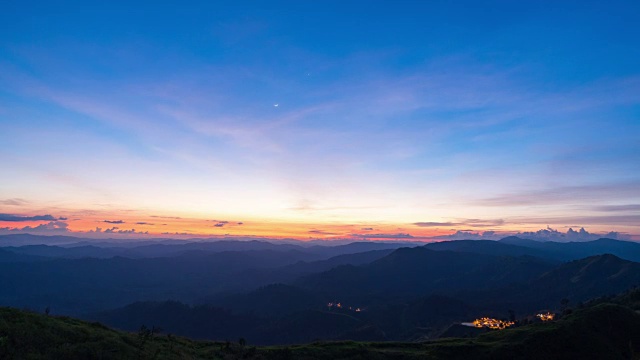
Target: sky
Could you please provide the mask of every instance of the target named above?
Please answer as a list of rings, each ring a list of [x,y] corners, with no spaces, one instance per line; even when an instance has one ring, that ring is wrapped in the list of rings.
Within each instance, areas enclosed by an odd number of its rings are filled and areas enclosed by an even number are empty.
[[[423,239],[456,237],[495,237],[513,233],[553,232],[571,235],[570,229],[640,240],[640,3],[636,1],[366,1],[117,2],[50,2],[8,1],[0,14],[0,234],[25,233],[102,237],[125,236],[254,236],[305,239]]]

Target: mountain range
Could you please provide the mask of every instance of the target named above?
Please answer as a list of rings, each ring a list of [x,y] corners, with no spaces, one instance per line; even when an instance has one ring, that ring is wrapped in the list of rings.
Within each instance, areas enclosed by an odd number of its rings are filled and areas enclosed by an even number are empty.
[[[621,292],[640,285],[640,244],[608,239],[577,243],[546,243],[510,237],[497,241],[465,240],[424,244],[380,243],[361,242],[334,246],[279,244],[260,241],[175,242],[161,239],[147,243],[115,243],[87,245],[88,240],[76,239],[61,246],[38,244],[0,247],[0,305],[41,310],[47,308],[52,314],[71,315],[101,322],[120,329],[135,331],[143,324],[159,326],[175,334],[204,339],[223,339],[244,336],[259,344],[305,343],[316,339],[399,340],[436,338],[448,325],[482,316],[507,317],[528,315],[542,309],[555,310],[580,304],[593,298]],[[36,237],[29,235],[29,242],[35,242]]]

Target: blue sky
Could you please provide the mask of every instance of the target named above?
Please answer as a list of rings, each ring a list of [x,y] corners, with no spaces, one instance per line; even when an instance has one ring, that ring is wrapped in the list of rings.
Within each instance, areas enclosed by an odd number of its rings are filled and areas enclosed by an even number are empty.
[[[219,230],[196,220],[233,219],[247,224],[244,234],[278,234],[265,223],[293,229],[296,236],[321,230],[342,236],[371,223],[379,231],[425,235],[460,231],[532,231],[548,225],[563,230],[580,225],[598,233],[612,230],[640,235],[640,47],[639,4],[633,1],[595,2],[397,2],[205,2],[110,4],[11,2],[0,16],[0,156],[0,213],[28,217],[47,215],[66,218],[55,230],[86,232],[104,218],[146,220],[153,214],[193,219],[193,223],[171,225],[171,231],[214,234]],[[23,225],[6,221],[5,231],[19,230]]]

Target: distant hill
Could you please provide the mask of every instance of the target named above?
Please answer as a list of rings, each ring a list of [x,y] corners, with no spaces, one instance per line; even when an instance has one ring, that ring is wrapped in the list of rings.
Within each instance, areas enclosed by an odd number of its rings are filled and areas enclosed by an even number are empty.
[[[372,251],[377,250],[393,250],[405,247],[416,247],[421,245],[421,243],[401,242],[393,242],[371,241],[366,242],[364,241],[341,245],[331,246],[318,246],[318,245],[307,248],[309,251],[323,255],[327,257],[332,257],[345,254],[352,254]]]
[[[552,301],[562,297],[568,298],[575,302],[584,301],[596,296],[616,294],[635,286],[640,286],[640,263],[633,262],[621,259],[613,255],[604,254],[570,262],[544,274],[530,283],[525,293],[531,297],[546,298]]]
[[[266,251],[257,251],[206,253],[191,253],[169,258],[156,258],[134,259],[117,257],[108,259],[85,258],[81,259],[59,259],[27,263],[15,262],[0,262],[0,304],[38,309],[50,306],[53,312],[60,314],[81,314],[125,305],[136,301],[147,300],[164,300],[169,299],[187,301],[204,297],[216,292],[231,291],[246,291],[250,290],[238,277],[239,273],[249,269],[261,269],[274,268],[296,263],[306,258],[304,254],[294,251],[280,252]]]
[[[238,313],[251,313],[260,314],[263,316],[280,316],[309,309],[325,308],[326,300],[317,294],[293,286],[281,284],[271,284],[248,293],[229,295],[222,298],[212,303],[223,308],[231,310]]]
[[[475,303],[486,308],[497,307],[519,309],[523,311],[532,311],[543,308],[558,309],[561,299],[566,298],[574,306],[579,303],[590,299],[607,295],[616,294],[640,285],[640,263],[633,262],[621,259],[613,255],[605,254],[569,262],[542,274],[528,282],[489,291],[478,291],[462,292],[457,295],[461,298],[473,298]]]
[[[187,240],[165,239],[110,239],[104,240],[65,236],[47,236],[27,234],[12,234],[10,235],[0,235],[0,248],[4,248],[17,253],[29,254],[49,257],[72,258],[92,257],[99,258],[107,258],[118,256],[134,258],[172,257],[192,252],[202,252],[215,253],[231,251],[239,252],[244,251],[259,251],[268,250],[281,252],[296,251],[307,254],[306,260],[320,260],[341,255],[358,253],[379,250],[387,250],[421,245],[417,243],[385,242],[378,241],[366,242],[356,242],[336,245],[330,242],[323,245],[313,245],[309,246],[303,242],[293,243],[280,243],[263,240],[215,239],[195,239]]]
[[[85,258],[101,258],[103,259],[117,257],[121,257],[138,258],[143,256],[134,250],[123,248],[103,248],[95,246],[86,245],[84,246],[66,247],[46,245],[26,245],[24,246],[15,246],[0,248],[0,249],[18,254],[31,255],[40,257],[76,259]]]
[[[290,282],[300,276],[327,270],[342,264],[364,264],[383,257],[393,250],[376,250],[350,254],[343,254],[327,259],[322,255],[310,253],[302,247],[291,245],[276,245],[260,242],[248,242],[240,244],[226,242],[195,244],[216,252],[198,250],[193,244],[167,245],[145,245],[143,250],[136,248],[100,248],[92,246],[66,247],[39,245],[0,248],[0,304],[41,309],[50,306],[55,313],[77,315],[122,306],[137,301],[173,299],[188,302],[209,302],[213,294],[245,292],[273,283]],[[152,257],[147,247],[166,249],[180,249],[175,255],[163,257]],[[228,246],[251,249],[257,247],[265,250],[223,251]],[[342,249],[362,248],[362,244]],[[122,257],[117,254],[124,254],[132,257]]]
[[[17,253],[1,248],[0,249],[0,263],[30,262],[48,260],[48,258],[37,256]],[[2,267],[0,264],[0,268]]]
[[[73,244],[85,239],[69,236],[49,236],[26,234],[8,234],[6,235],[0,235],[0,247],[9,246],[37,245],[44,244],[50,245]]]
[[[509,236],[498,241],[486,240],[458,240],[437,242],[424,245],[427,249],[442,251],[470,252],[474,253],[501,256],[520,256],[527,255],[555,261],[570,261],[596,255],[600,255],[609,253],[630,261],[640,262],[640,243],[631,241],[624,241],[604,238],[592,241],[580,242],[569,242],[565,243],[546,241],[538,241]]]
[[[361,266],[340,266],[325,272],[301,278],[297,283],[299,286],[336,297],[350,298],[365,301],[372,296],[379,297],[418,296],[428,294],[434,291],[448,291],[458,289],[481,289],[507,285],[514,282],[527,281],[540,274],[553,268],[554,264],[531,257],[502,257],[472,253],[430,250],[424,247],[415,248],[401,248],[384,257],[369,264]]]
[[[448,251],[465,252],[499,256],[532,256],[547,259],[552,259],[556,260],[564,257],[558,256],[552,252],[536,248],[511,244],[507,242],[488,240],[454,240],[452,241],[445,241],[427,244],[423,246],[431,250],[442,251]]]
[[[362,265],[370,263],[383,257],[394,251],[393,249],[387,249],[383,250],[374,250],[357,253],[338,255],[325,260],[307,261],[301,261],[290,265],[286,265],[281,267],[257,270],[251,269],[244,271],[238,275],[238,279],[244,282],[251,287],[256,288],[275,283],[292,283],[300,277],[329,270],[342,265]],[[201,301],[211,302],[211,299],[204,299]]]
[[[574,260],[596,255],[607,254],[611,254],[626,260],[640,262],[640,243],[631,241],[626,241],[603,238],[594,241],[578,242],[570,242],[564,243],[547,241],[547,242],[524,239],[512,236],[497,241],[503,244],[520,246],[541,251],[556,259],[567,261]]]

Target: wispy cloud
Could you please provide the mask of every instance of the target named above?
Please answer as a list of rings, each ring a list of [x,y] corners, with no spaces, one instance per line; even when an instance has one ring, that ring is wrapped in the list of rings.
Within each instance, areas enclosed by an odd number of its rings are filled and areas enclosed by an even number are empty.
[[[640,204],[629,204],[625,205],[611,205],[595,206],[590,209],[592,209],[596,211],[607,212],[623,212],[630,211],[635,212],[640,211]]]
[[[323,230],[313,229],[311,230],[309,230],[308,233],[316,235],[329,235],[331,236],[336,235],[340,235],[337,233]]]
[[[446,222],[417,222],[412,224],[419,227],[454,227],[459,226],[482,227],[495,227],[500,226],[505,224],[505,220],[501,219],[457,219],[456,221]]]
[[[459,223],[453,222],[417,222],[413,224],[419,227],[444,227],[455,226],[459,225]]]
[[[517,193],[513,193],[482,199],[472,203],[483,206],[521,206],[578,203],[586,201],[609,201],[619,199],[640,198],[640,181],[636,181],[617,183],[594,185],[566,186],[530,191],[525,191]]]
[[[565,141],[548,140],[553,134],[564,133],[572,150],[575,144],[594,143],[593,139],[556,131],[548,126],[567,123],[565,129],[584,129],[583,121],[592,121],[600,109],[637,104],[640,100],[640,77],[582,80],[579,85],[563,85],[554,90],[524,79],[529,74],[525,64],[512,68],[489,66],[465,57],[435,59],[427,64],[389,70],[376,64],[379,54],[350,55],[346,59],[333,59],[321,68],[342,74],[333,78],[323,75],[311,81],[288,75],[278,78],[261,67],[247,68],[243,65],[198,65],[176,68],[170,77],[159,71],[152,76],[103,78],[88,76],[73,82],[60,82],[48,77],[31,78],[32,71],[21,71],[19,65],[0,69],[0,78],[10,91],[38,104],[44,102],[93,121],[85,130],[97,132],[115,142],[126,142],[128,137],[135,139],[128,155],[143,157],[152,152],[152,170],[161,162],[177,177],[166,184],[196,178],[212,180],[213,184],[203,182],[193,192],[234,187],[256,189],[257,194],[273,194],[274,200],[260,209],[261,216],[288,217],[339,216],[349,212],[355,219],[386,211],[398,204],[408,204],[408,213],[429,214],[426,201],[405,201],[425,193],[424,189],[444,188],[469,163],[496,178],[493,166],[507,168],[502,159],[524,164],[522,174],[535,173],[532,164],[548,160],[551,155],[535,153],[541,147],[565,145]],[[511,186],[525,177],[511,174],[500,179],[500,190],[466,196],[458,202],[492,208],[491,212],[463,213],[469,219],[458,219],[452,210],[435,221],[414,222],[417,227],[491,228],[511,224],[511,218],[494,208],[586,204],[612,204],[620,200],[635,202],[640,196],[640,181],[623,182],[638,173],[631,167],[628,172],[600,185],[543,186]],[[530,220],[558,224],[563,221],[629,224],[637,219],[626,213],[639,210],[634,204],[593,206],[592,211],[615,213],[620,216],[567,217],[567,215]],[[76,188],[87,187],[91,179],[66,173],[61,180]],[[637,161],[633,143],[627,147],[627,158],[614,154],[622,169]],[[50,215],[4,219],[0,221],[55,221]],[[20,198],[1,200],[0,205],[17,206],[26,204]],[[253,208],[260,196],[245,196],[246,208]],[[568,184],[587,183],[591,178],[568,173],[577,180]],[[595,162],[589,154],[581,172],[593,172],[589,165]],[[444,198],[459,196],[453,186],[442,193]],[[212,226],[226,229],[234,224],[220,221]],[[273,108],[274,97],[282,97],[279,108]],[[124,220],[103,220],[110,224],[123,224]],[[134,170],[122,167],[123,178]],[[556,161],[558,168],[574,160]],[[40,57],[32,54],[31,63],[37,64]],[[175,203],[193,204],[189,200],[177,199]],[[473,217],[494,216],[500,219],[481,219]],[[477,144],[490,144],[492,149],[485,149]],[[397,174],[413,174],[409,180]],[[105,214],[95,220],[118,215]],[[208,212],[214,205],[202,205]],[[364,72],[362,64],[372,65]]]
[[[2,205],[17,206],[23,206],[28,204],[30,203],[26,200],[19,198],[10,198],[12,199],[8,199],[0,200],[0,204]]]
[[[350,234],[349,236],[353,238],[372,239],[412,239],[415,237],[410,234],[406,233],[395,233],[387,234],[381,233],[378,233],[374,234]]]
[[[549,224],[560,225],[577,224],[581,226],[597,225],[626,226],[637,226],[640,222],[640,215],[636,214],[626,215],[616,215],[594,216],[587,215],[581,216],[566,216],[544,217],[538,217],[534,216],[518,218],[512,218],[511,221],[515,224]]]

